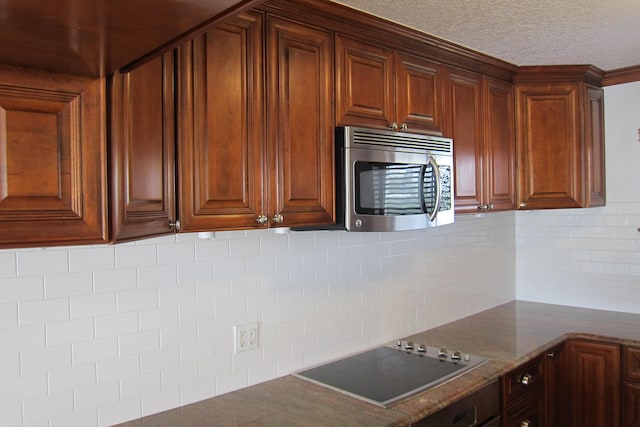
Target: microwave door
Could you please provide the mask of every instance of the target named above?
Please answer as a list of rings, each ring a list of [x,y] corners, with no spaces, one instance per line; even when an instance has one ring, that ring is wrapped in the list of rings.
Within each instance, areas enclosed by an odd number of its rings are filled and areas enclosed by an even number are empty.
[[[433,156],[430,156],[427,162],[427,164],[422,166],[419,182],[420,187],[419,192],[423,210],[431,222],[434,222],[440,208],[442,191],[441,186],[439,168]]]

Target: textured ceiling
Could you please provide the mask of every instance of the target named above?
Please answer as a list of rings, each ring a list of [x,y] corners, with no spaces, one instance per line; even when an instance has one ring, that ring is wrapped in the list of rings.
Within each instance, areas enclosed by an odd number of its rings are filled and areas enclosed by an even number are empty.
[[[592,64],[604,70],[609,70],[640,65],[640,0],[408,0],[335,0],[339,3],[388,19],[518,65]]]

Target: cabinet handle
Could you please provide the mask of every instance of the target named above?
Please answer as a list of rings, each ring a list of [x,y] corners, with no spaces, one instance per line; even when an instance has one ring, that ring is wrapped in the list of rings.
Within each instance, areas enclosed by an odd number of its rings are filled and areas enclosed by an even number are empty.
[[[169,221],[169,227],[172,231],[177,232],[181,231],[180,230],[180,221],[179,219],[175,221]]]
[[[524,385],[528,385],[532,383],[533,379],[533,375],[526,373],[527,374],[523,374],[518,380],[518,382]]]
[[[408,124],[406,123],[402,123],[400,126],[400,130],[405,131],[409,129]]]
[[[395,122],[393,122],[389,124],[389,128],[394,131],[397,131],[398,129],[398,124]]]
[[[276,224],[280,224],[284,222],[284,218],[281,214],[277,214],[272,218],[272,222]]]
[[[525,420],[520,423],[519,427],[531,427],[531,421],[529,420]]]
[[[267,224],[268,220],[268,217],[265,215],[261,215],[256,218],[257,225],[258,224],[262,225]]]
[[[552,358],[556,357],[555,356],[555,354],[552,350],[552,352],[548,352],[547,355],[547,357]]]
[[[519,207],[522,208],[524,208],[528,205],[524,202],[520,202],[522,203],[519,203]]]

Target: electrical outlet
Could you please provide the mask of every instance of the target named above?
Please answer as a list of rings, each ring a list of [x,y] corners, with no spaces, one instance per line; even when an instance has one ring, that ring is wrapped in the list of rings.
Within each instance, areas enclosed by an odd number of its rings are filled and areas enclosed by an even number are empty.
[[[235,340],[234,345],[234,352],[238,353],[256,349],[258,348],[259,344],[258,322],[252,322],[246,324],[234,326],[234,336]]]

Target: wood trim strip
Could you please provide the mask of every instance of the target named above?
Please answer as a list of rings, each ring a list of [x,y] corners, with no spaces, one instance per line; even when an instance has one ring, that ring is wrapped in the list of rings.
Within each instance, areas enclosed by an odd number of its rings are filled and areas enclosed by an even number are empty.
[[[628,67],[607,71],[603,80],[603,86],[609,86],[633,82],[640,81],[640,65]]]

